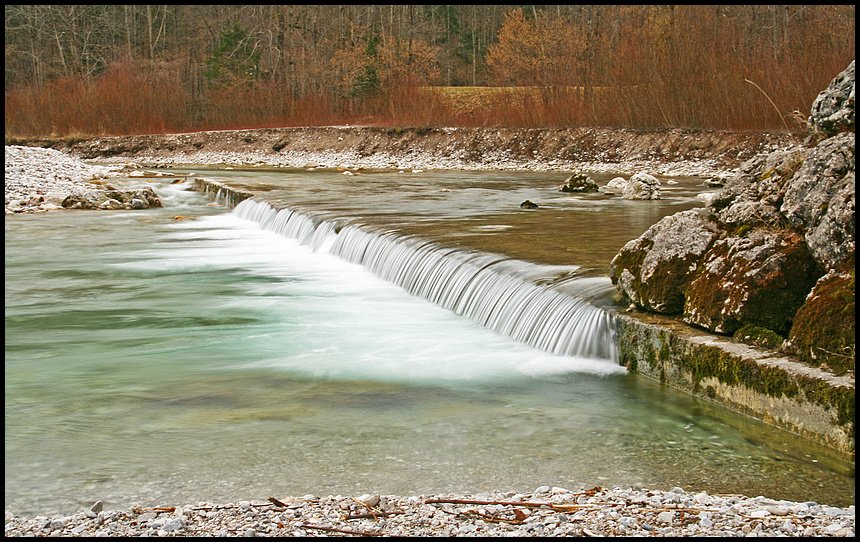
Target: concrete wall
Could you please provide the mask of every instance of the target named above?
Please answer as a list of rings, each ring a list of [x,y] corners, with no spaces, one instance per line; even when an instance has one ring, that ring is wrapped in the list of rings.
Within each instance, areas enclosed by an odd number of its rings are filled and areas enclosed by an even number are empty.
[[[837,450],[854,459],[854,378],[837,376],[801,363],[778,353],[734,342],[727,338],[695,329],[667,318],[637,312],[618,316],[619,363],[626,366],[629,370],[759,419],[767,423],[793,432]]]

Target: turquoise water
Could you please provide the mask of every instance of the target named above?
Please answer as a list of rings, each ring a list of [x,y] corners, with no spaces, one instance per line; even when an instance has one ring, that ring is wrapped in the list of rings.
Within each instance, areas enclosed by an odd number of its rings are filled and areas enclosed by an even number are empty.
[[[165,182],[154,184],[168,207],[134,212],[81,211],[5,217],[5,508],[21,515],[73,513],[99,499],[110,509],[137,503],[147,506],[316,494],[479,492],[493,489],[526,491],[545,484],[572,488],[623,485],[738,493],[846,505],[854,501],[853,468],[803,440],[633,375],[606,361],[556,356],[523,345],[423,300],[327,253],[317,253],[208,204],[202,196]]]

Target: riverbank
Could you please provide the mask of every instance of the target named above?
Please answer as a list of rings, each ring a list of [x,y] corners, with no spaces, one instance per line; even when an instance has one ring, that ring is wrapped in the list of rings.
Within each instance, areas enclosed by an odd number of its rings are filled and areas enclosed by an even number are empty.
[[[363,126],[316,127],[218,131],[109,137],[6,139],[6,145],[22,145],[57,149],[84,160],[112,163],[131,163],[147,167],[176,164],[241,165],[288,167],[344,167],[348,168],[555,171],[584,171],[631,174],[641,171],[662,175],[728,175],[751,156],[796,144],[794,137],[788,134],[775,133],[666,129],[652,131],[604,128],[532,129],[492,128],[386,128]]]
[[[306,496],[222,504],[203,502],[193,505],[144,508],[136,506],[123,510],[103,510],[100,501],[90,509],[72,516],[21,518],[6,512],[6,536],[448,536],[844,536],[855,536],[855,507],[837,508],[810,502],[801,503],[735,495],[692,494],[676,487],[668,491],[652,491],[640,488],[597,488],[575,491],[545,485],[531,493],[497,492],[475,495],[398,496],[365,494],[358,496]]]

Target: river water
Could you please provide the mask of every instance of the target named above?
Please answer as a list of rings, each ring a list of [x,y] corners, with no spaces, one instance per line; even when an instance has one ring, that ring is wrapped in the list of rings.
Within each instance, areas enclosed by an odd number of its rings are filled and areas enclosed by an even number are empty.
[[[846,506],[854,502],[853,465],[802,439],[624,371],[607,359],[556,355],[527,346],[381,280],[365,268],[260,227],[165,179],[152,182],[167,207],[142,211],[75,211],[5,217],[5,508],[21,515],[74,513],[100,499],[107,508],[264,499],[270,496],[381,493],[386,494],[477,493],[494,489],[529,491],[542,484],[574,488],[618,485],[757,495]],[[200,175],[268,191],[264,199],[308,212],[426,237],[457,247],[470,247],[548,266],[553,271],[604,278],[611,254],[662,216],[696,205],[697,179],[678,179],[661,202],[637,202],[557,193],[558,175],[506,172],[363,173],[350,180],[338,173],[265,170],[197,170]],[[518,209],[525,198],[542,206],[536,212]]]

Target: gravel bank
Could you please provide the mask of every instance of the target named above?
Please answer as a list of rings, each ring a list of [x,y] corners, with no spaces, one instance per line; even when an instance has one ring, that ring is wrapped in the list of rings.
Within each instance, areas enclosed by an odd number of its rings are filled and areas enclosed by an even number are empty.
[[[128,510],[102,510],[101,502],[75,516],[22,518],[6,513],[6,536],[418,536],[754,536],[854,536],[854,506],[842,509],[811,502],[800,503],[730,495],[693,494],[676,487],[669,491],[649,491],[644,489],[598,488],[580,491],[544,486],[529,494],[512,492],[474,495],[402,496],[373,495],[284,498],[223,504],[202,502],[195,505],[143,508],[135,506]]]
[[[20,212],[43,212],[62,208],[61,203],[73,190],[93,188],[91,181],[116,176],[121,166],[106,167],[89,165],[78,159],[53,149],[17,146],[5,146],[5,175],[4,180],[5,202],[5,214],[12,214]]]

